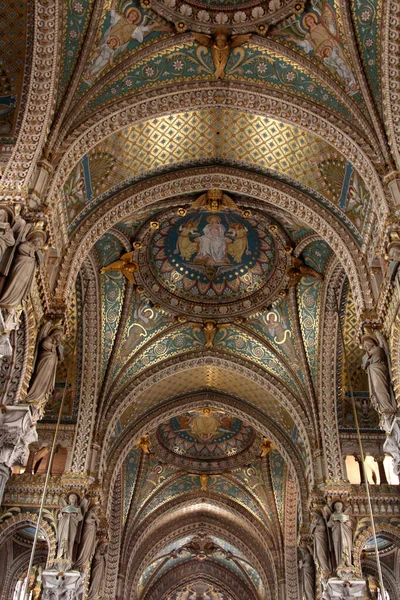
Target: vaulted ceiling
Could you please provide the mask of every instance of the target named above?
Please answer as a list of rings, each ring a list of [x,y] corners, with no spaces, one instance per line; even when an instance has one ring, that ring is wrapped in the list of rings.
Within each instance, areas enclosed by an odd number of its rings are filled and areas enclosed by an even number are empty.
[[[119,0],[64,0],[54,18],[59,21],[54,48],[58,58],[48,79],[54,93],[52,115],[47,115],[47,142],[38,148],[47,171],[46,204],[35,208],[49,219],[51,243],[63,262],[49,295],[69,307],[67,359],[58,369],[56,387],[45,418],[54,421],[62,390],[68,389],[63,422],[75,423],[79,414],[96,438],[109,520],[123,549],[114,558],[122,567],[127,597],[185,600],[200,592],[211,599],[274,598],[285,565],[297,563],[294,534],[307,520],[306,495],[318,481],[317,457],[322,449],[321,426],[324,416],[327,360],[338,339],[328,320],[339,310],[351,371],[331,370],[331,387],[343,388],[342,403],[335,409],[341,427],[353,427],[346,392],[350,376],[361,400],[368,388],[359,366],[360,351],[355,340],[356,315],[372,306],[373,294],[368,266],[379,244],[374,231],[389,211],[380,176],[396,166],[399,140],[388,103],[389,87],[388,48],[380,42],[389,27],[389,11],[380,0],[243,1]],[[22,150],[16,141],[26,107],[33,31],[41,25],[29,2],[14,2],[2,19],[8,23],[0,72],[0,129],[2,163]],[[230,244],[246,231],[245,245],[215,266],[202,262],[197,241],[214,214],[231,235]],[[212,35],[219,26],[227,27],[231,36],[252,34],[230,50],[224,78],[216,79],[212,50],[192,34]],[[5,166],[3,187],[35,187],[28,167],[12,172]],[[130,251],[139,268],[130,282],[120,268],[104,269]],[[223,190],[233,205],[196,205],[197,199],[211,189]],[[310,270],[290,288],[287,272],[295,256]],[[374,414],[362,412],[363,427],[376,428]],[[207,338],[206,320],[215,323],[213,340]],[[186,226],[189,244],[183,252],[180,237]],[[262,440],[269,439],[274,448],[263,455]],[[17,12],[27,27],[16,26]],[[138,443],[145,437],[149,454]]]

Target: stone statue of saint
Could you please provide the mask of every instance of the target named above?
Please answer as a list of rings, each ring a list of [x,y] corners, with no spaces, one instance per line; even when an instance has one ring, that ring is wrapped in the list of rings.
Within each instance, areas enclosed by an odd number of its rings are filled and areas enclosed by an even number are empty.
[[[349,514],[345,511],[343,511],[343,503],[339,501],[334,503],[333,507],[333,511],[327,524],[332,532],[332,539],[336,562],[336,568],[349,567],[352,565],[353,534],[351,520]]]
[[[97,546],[92,563],[91,578],[88,595],[88,600],[95,600],[101,597],[103,585],[104,585],[104,578],[106,569],[107,561],[108,543],[103,541]]]
[[[44,336],[39,345],[38,356],[28,392],[24,402],[37,407],[40,413],[42,413],[47,400],[54,387],[58,361],[63,359],[61,342],[63,334],[63,330],[61,326],[51,328],[48,334]]]
[[[371,335],[365,335],[362,340],[366,353],[363,358],[363,368],[367,371],[368,377],[371,400],[374,407],[382,417],[381,426],[386,430],[390,430],[390,425],[393,420],[393,416],[397,414],[397,405],[392,390],[387,358],[385,351],[378,343],[375,337]]]
[[[25,240],[19,244],[16,251],[16,255],[13,261],[10,272],[7,278],[5,286],[0,298],[0,307],[5,308],[18,308],[22,303],[30,294],[36,270],[40,260],[39,250],[44,246],[47,238],[46,233],[41,230],[34,230],[28,234]]]
[[[307,547],[302,547],[301,550],[302,558],[299,563],[300,571],[299,576],[300,574],[301,596],[302,600],[315,600],[315,569],[314,560],[310,551]]]
[[[78,496],[74,493],[70,493],[67,498],[67,502],[63,501],[58,517],[59,521],[57,535],[57,559],[64,559],[69,561],[73,561],[73,552],[74,544],[77,533],[79,522],[82,521],[83,517],[79,502]]]
[[[99,519],[97,513],[99,506],[95,503],[87,512],[84,521],[82,538],[80,544],[78,558],[75,564],[75,567],[83,567],[91,561],[95,549],[96,541],[96,536],[99,523]]]
[[[318,511],[313,512],[311,530],[314,540],[314,557],[320,568],[325,573],[330,573],[332,569],[330,557],[329,534],[326,521],[322,513]]]

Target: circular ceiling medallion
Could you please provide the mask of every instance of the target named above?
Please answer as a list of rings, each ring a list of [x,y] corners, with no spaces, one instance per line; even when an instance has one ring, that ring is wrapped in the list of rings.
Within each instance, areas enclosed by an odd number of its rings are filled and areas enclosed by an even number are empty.
[[[184,23],[189,30],[211,34],[216,28],[225,27],[233,33],[253,32],[258,29],[263,32],[267,31],[268,27],[304,10],[304,2],[296,0],[166,0],[152,0],[151,6],[153,10],[167,20],[179,24]]]
[[[233,456],[239,453],[249,446],[254,437],[254,430],[238,418],[229,416],[224,413],[206,408],[199,411],[192,411],[171,419],[167,422],[160,425],[158,429],[158,437],[162,444],[177,455],[203,460],[218,460],[222,457]]]
[[[153,452],[164,462],[168,462],[192,472],[219,472],[234,464],[236,466],[249,463],[259,454],[259,444],[260,440],[251,426],[245,423],[240,419],[221,410],[207,407],[186,412],[174,417],[159,425],[156,431],[151,435]]]
[[[252,214],[229,208],[212,211],[207,206],[183,211],[183,215],[171,210],[158,216],[157,229],[145,225],[138,235],[143,247],[136,253],[139,270],[136,277],[138,285],[142,285],[151,299],[156,303],[161,303],[169,309],[196,319],[210,318],[220,320],[251,313],[271,303],[288,280],[285,272],[290,260],[285,250],[287,245],[286,235],[264,213]]]

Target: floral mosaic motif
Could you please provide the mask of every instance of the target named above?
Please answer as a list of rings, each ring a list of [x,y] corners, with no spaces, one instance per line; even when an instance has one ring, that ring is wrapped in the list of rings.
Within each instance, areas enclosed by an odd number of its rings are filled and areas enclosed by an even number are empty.
[[[257,363],[268,371],[282,380],[297,394],[299,384],[281,361],[277,355],[264,344],[248,335],[244,334],[243,331],[231,325],[227,330],[222,330],[217,333],[214,342],[214,347],[221,347],[230,350],[236,354],[242,355]]]
[[[198,339],[194,334],[192,326],[187,326],[175,331],[168,335],[159,338],[149,345],[142,354],[136,357],[134,361],[131,358],[125,369],[124,367],[115,383],[115,391],[117,391],[143,370],[148,367],[160,361],[172,356],[185,353],[188,348],[194,349],[204,346],[204,341]]]
[[[300,323],[307,357],[309,364],[311,375],[315,381],[317,374],[318,340],[319,320],[321,282],[311,277],[303,277],[297,287],[298,302],[300,318]],[[322,273],[326,263],[332,251],[328,245],[322,241],[318,241],[309,245],[302,254],[306,264]]]
[[[212,77],[215,69],[209,52],[200,52],[197,43],[190,42],[177,46],[172,50],[160,51],[157,55],[141,60],[127,72],[116,79],[91,100],[87,110],[91,112],[101,106],[122,96],[153,87],[183,81],[203,80]],[[319,80],[292,62],[250,42],[245,48],[237,48],[232,51],[225,70],[226,79],[249,79],[254,83],[267,84],[278,89],[291,91],[320,104],[328,105],[330,109],[350,119],[352,118],[347,109],[335,95]],[[85,86],[81,86],[79,91],[81,95],[85,90]]]
[[[92,7],[94,0],[66,0],[63,3],[64,39],[62,62],[63,61],[58,94],[59,93],[60,98],[67,85],[77,61],[85,36],[89,22]]]
[[[284,515],[283,511],[284,505],[284,494],[285,472],[285,464],[284,460],[277,450],[273,450],[268,454],[269,465],[277,510],[280,523],[282,527]]]
[[[230,416],[225,413],[208,408],[199,411],[192,411],[171,419],[166,423],[161,424],[158,429],[157,434],[161,442],[174,453],[190,457],[205,459],[216,459],[237,454],[244,450],[252,441],[255,433],[251,427],[243,423],[240,419]]]
[[[118,326],[126,280],[121,272],[108,272],[101,276],[102,312],[102,326],[103,330],[102,343],[102,370],[104,374],[114,341]],[[118,259],[123,250],[121,243],[111,234],[105,234],[96,244],[96,248],[98,252],[100,265],[104,266]]]
[[[279,26],[273,33],[314,59],[317,63],[325,68],[339,81],[349,95],[353,96],[359,94],[359,88],[347,50],[345,46],[344,36],[338,16],[340,12],[335,0],[312,0],[308,8],[303,15]]]
[[[382,0],[353,0],[350,2],[358,41],[361,51],[361,55],[363,63],[368,79],[369,85],[373,92],[377,102],[378,108],[381,108],[381,88],[380,90],[381,79],[378,73],[378,66],[380,62],[380,50],[379,35],[381,26],[382,10]]]
[[[95,45],[91,53],[83,78],[86,85],[90,85],[119,62],[124,59],[129,52],[134,50],[143,43],[144,39],[152,34],[152,38],[158,37],[163,32],[172,32],[171,26],[152,13],[142,10],[139,4],[133,1],[112,0],[110,8],[103,17],[103,24]]]
[[[273,236],[255,220],[245,219],[234,213],[211,213],[207,211],[201,213],[191,212],[183,218],[173,218],[161,224],[159,232],[154,237],[150,258],[159,281],[176,295],[192,298],[206,302],[217,301],[221,298],[235,299],[256,291],[262,287],[272,276],[277,258]]]

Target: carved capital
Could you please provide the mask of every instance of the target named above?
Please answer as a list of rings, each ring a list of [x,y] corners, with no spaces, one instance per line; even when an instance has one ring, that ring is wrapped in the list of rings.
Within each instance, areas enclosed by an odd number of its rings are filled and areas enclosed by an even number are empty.
[[[360,579],[351,579],[346,573],[346,576],[342,578],[330,578],[324,587],[324,590],[322,596],[322,600],[331,600],[348,598],[354,600],[364,600],[365,581]]]
[[[38,438],[36,428],[36,423],[29,406],[3,406],[0,415],[0,463],[4,464],[11,468],[16,465],[25,465],[28,457],[28,447],[30,443],[36,442]]]
[[[48,570],[43,572],[42,579],[43,590],[42,595],[43,600],[76,600],[82,588],[84,582],[81,573],[77,571],[68,571],[64,573],[54,570]]]

